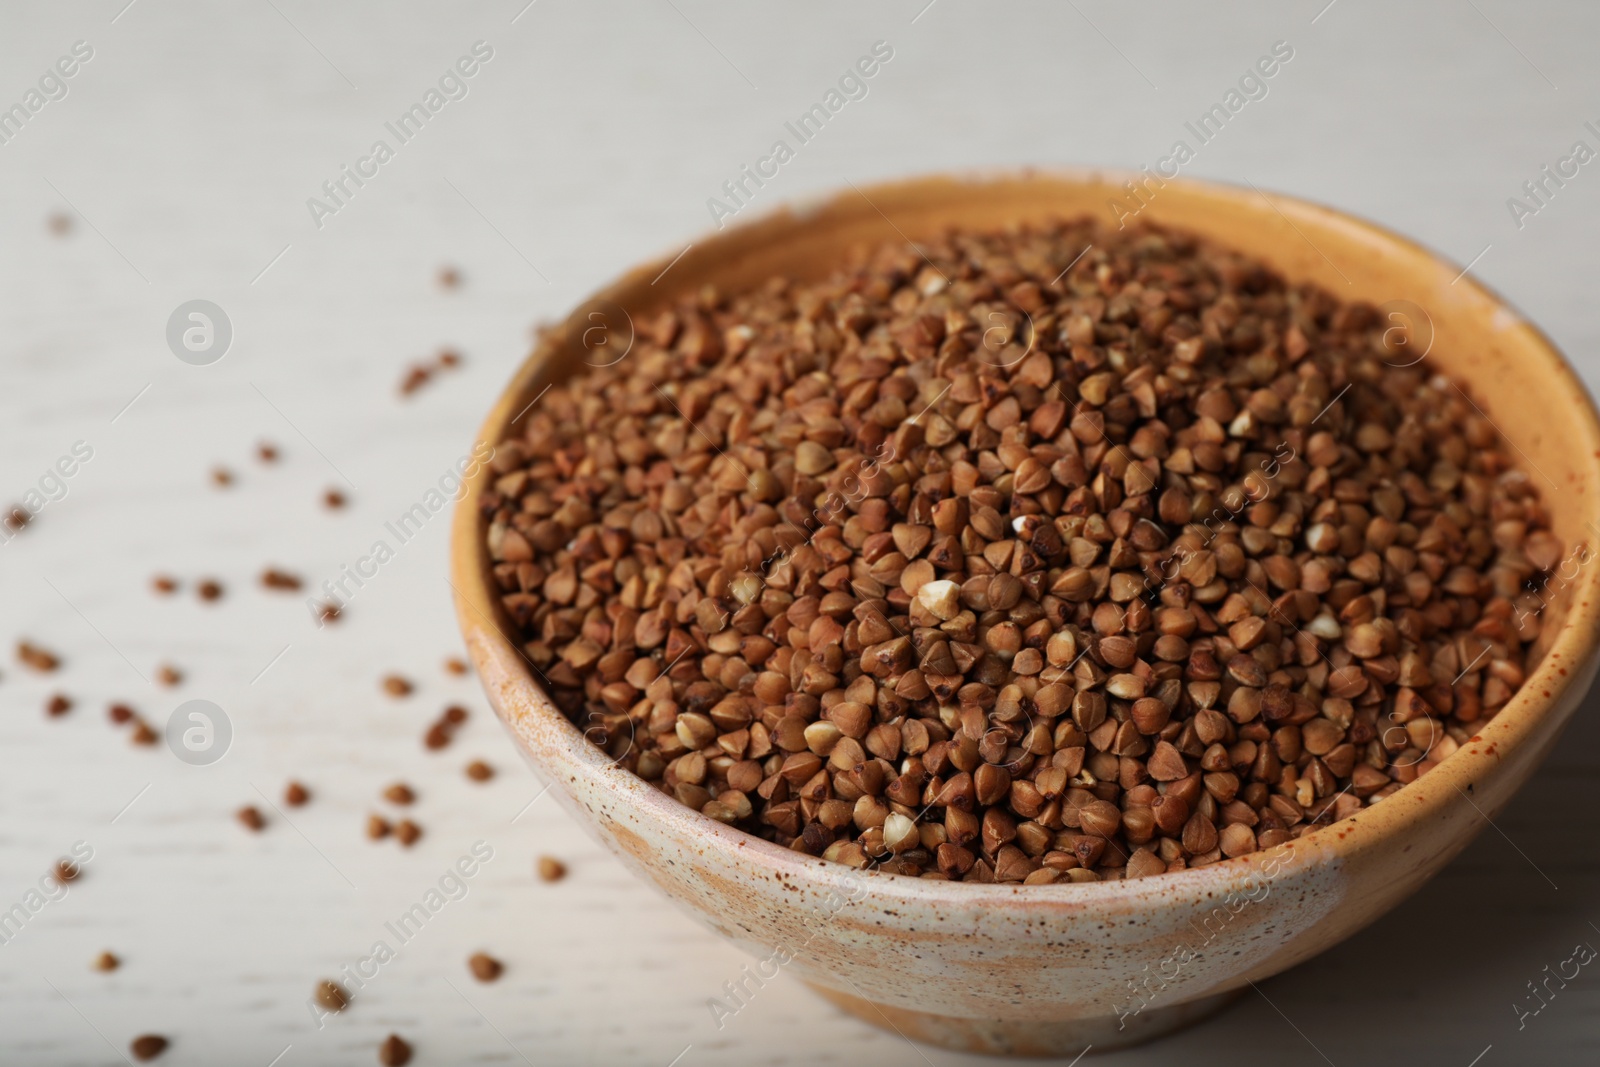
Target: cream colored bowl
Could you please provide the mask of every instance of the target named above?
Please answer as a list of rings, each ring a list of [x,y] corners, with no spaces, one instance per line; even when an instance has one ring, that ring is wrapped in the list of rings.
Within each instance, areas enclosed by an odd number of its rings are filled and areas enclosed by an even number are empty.
[[[1511,702],[1466,747],[1380,805],[1277,848],[1193,870],[1130,881],[1026,886],[929,881],[847,868],[779,847],[700,815],[617,767],[557,710],[530,674],[494,594],[478,503],[491,475],[475,476],[454,517],[452,567],[460,624],[491,702],[561,802],[632,870],[752,956],[794,955],[788,967],[846,1010],[919,1040],[976,1052],[1069,1056],[1146,1039],[1202,1017],[1236,992],[1332,946],[1386,913],[1446,865],[1507,802],[1543,759],[1594,678],[1600,595],[1595,567],[1575,563],[1546,617],[1543,659]],[[1564,545],[1593,544],[1600,485],[1600,423],[1582,384],[1547,339],[1468,275],[1379,227],[1291,198],[1213,184],[1170,182],[1151,197],[1140,218],[1188,229],[1265,261],[1293,280],[1316,282],[1343,300],[1410,301],[1432,320],[1432,364],[1458,381],[1510,442],[1541,489]],[[1089,213],[1112,219],[1111,199],[1132,207],[1122,175],[1050,173],[991,178],[932,178],[851,191],[702,239],[669,268],[667,259],[636,269],[586,302],[522,367],[485,422],[480,440],[498,444],[546,384],[582,368],[593,308],[623,309],[635,320],[708,282],[730,292],[779,273],[801,280],[825,275],[854,244],[931,235],[950,225],[981,229]]]

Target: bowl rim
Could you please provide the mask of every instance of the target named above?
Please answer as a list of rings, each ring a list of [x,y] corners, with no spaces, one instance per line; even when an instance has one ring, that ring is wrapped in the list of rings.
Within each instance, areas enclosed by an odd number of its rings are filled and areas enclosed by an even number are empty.
[[[505,618],[489,579],[490,566],[478,502],[493,473],[485,462],[465,483],[452,517],[450,578],[459,623],[492,704],[520,743],[527,741],[514,718],[536,711],[561,743],[528,755],[551,786],[579,773],[614,793],[640,817],[688,834],[725,854],[784,878],[836,886],[866,875],[876,900],[892,899],[965,908],[1032,903],[1056,910],[1114,901],[1214,898],[1248,883],[1265,866],[1312,867],[1331,855],[1348,858],[1380,847],[1387,838],[1461,796],[1490,819],[1466,791],[1504,761],[1575,685],[1587,686],[1600,649],[1600,568],[1584,567],[1572,588],[1565,616],[1542,659],[1506,705],[1454,754],[1380,804],[1269,849],[1149,878],[1031,886],[917,878],[836,863],[790,849],[703,815],[616,765],[557,708],[529,671],[534,666],[501,626]],[[900,191],[948,186],[952,193],[970,195],[1023,183],[1117,185],[1146,178],[1138,172],[1113,168],[1036,166],[947,172],[824,191],[794,199],[700,237],[689,246],[703,250],[778,224],[804,225],[810,217],[858,199],[871,203]],[[1249,185],[1181,177],[1165,181],[1184,195],[1242,201],[1259,198],[1293,227],[1297,221],[1344,228],[1367,242],[1455,275],[1458,263],[1384,226],[1310,200]],[[1510,313],[1541,373],[1564,380],[1582,428],[1587,485],[1600,488],[1600,418],[1587,389],[1556,344],[1510,302],[1463,269],[1456,281],[1497,312]],[[479,429],[477,441],[496,445],[524,411],[522,402],[543,365],[538,344],[519,366]],[[631,268],[580,302],[556,330],[571,331],[582,309],[660,275],[687,252],[683,249]],[[664,303],[680,291],[668,286],[659,297]]]

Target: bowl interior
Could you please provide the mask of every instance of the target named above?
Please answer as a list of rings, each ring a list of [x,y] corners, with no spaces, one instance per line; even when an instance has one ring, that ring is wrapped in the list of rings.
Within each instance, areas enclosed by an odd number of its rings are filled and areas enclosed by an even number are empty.
[[[789,208],[697,241],[684,254],[637,268],[590,299],[545,336],[504,393],[480,432],[480,440],[494,445],[514,430],[545,387],[597,361],[592,330],[598,322],[626,337],[653,312],[709,283],[727,292],[747,288],[777,274],[801,281],[828,275],[855,245],[928,237],[950,227],[981,229],[1096,214],[1110,223],[1136,209],[1139,219],[1188,230],[1266,262],[1290,280],[1316,283],[1342,301],[1365,301],[1396,312],[1427,346],[1427,365],[1447,375],[1497,427],[1539,489],[1568,554],[1561,583],[1546,590],[1540,665],[1517,695],[1479,734],[1484,739],[1510,747],[1582,677],[1594,653],[1600,606],[1592,549],[1598,532],[1595,498],[1600,487],[1600,425],[1582,384],[1547,339],[1476,280],[1406,239],[1329,209],[1259,190],[1185,181],[1158,185],[1144,175],[1056,172],[992,177],[921,179],[846,191],[812,204]],[[453,570],[463,626],[488,642],[473,652],[497,663],[489,684],[536,690],[535,678],[507,635],[513,631],[494,594],[478,500],[492,476],[486,469],[470,481],[453,523]],[[1464,748],[1404,792],[1443,798],[1489,769],[1496,757],[1490,744]],[[634,779],[652,798],[640,800],[663,817],[701,820],[712,841],[734,834],[747,853],[777,864],[823,864],[691,813]],[[569,746],[563,757],[597,769],[605,758],[564,721],[541,728],[539,743]],[[1384,804],[1373,808],[1358,835],[1338,834],[1341,849],[1371,842],[1419,807]],[[984,891],[982,886],[897,879],[907,894]],[[1034,894],[1093,893],[1110,889],[1110,883],[1033,887]],[[1158,879],[1214,877],[1242,858]],[[541,714],[559,719],[559,712],[538,693]],[[1333,828],[1323,828],[1300,840],[1323,838]]]

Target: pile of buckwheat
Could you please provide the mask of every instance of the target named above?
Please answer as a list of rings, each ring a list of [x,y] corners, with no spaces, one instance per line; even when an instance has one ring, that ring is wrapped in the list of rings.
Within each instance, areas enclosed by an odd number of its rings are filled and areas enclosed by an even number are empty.
[[[736,296],[705,291],[640,325],[629,356],[551,387],[497,452],[483,508],[502,603],[553,700],[620,765],[706,815],[807,854],[907,875],[1034,884],[1154,875],[1272,847],[1385,799],[1456,751],[1520,686],[1543,601],[1531,590],[1562,556],[1533,483],[1513,465],[1494,427],[1461,390],[1413,358],[1376,310],[1286,282],[1263,265],[1188,235],[1145,226],[1112,232],[1085,220],[1039,228],[949,235],[919,248],[896,242],[862,253],[824,283],[773,280]]]

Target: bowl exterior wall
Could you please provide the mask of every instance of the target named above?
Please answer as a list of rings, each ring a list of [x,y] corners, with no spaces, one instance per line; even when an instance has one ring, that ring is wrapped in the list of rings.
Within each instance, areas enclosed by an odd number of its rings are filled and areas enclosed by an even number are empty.
[[[1546,615],[1545,658],[1510,704],[1456,755],[1383,804],[1276,849],[1190,871],[1126,882],[1040,887],[967,885],[851,870],[777,847],[694,813],[611,764],[545,697],[495,604],[477,500],[493,475],[485,471],[472,481],[454,519],[453,577],[462,629],[491,701],[555,796],[634,872],[753,956],[761,976],[787,970],[838,995],[900,1011],[975,1020],[1093,1020],[1098,1032],[1140,1026],[1140,1016],[1226,993],[1304,961],[1376,919],[1432,877],[1478,833],[1537,768],[1594,678],[1600,593],[1590,551],[1580,555]],[[1482,287],[1410,242],[1327,209],[1246,189],[1174,181],[1159,188],[1140,217],[1200,233],[1267,261],[1289,278],[1317,282],[1343,300],[1403,301],[1432,320],[1433,358],[1468,390],[1539,477],[1557,532],[1568,546],[1591,541],[1600,476],[1600,428],[1581,384],[1545,339]],[[817,277],[851,245],[895,237],[884,215],[913,239],[951,225],[992,226],[1106,211],[1126,175],[1046,174],[979,179],[930,179],[874,188],[740,226],[704,241],[670,271],[671,285],[652,287],[666,261],[639,268],[582,306],[520,371],[484,427],[482,441],[501,441],[536,390],[580,367],[587,308],[603,302],[634,317],[706,282],[732,289],[773,273]],[[974,1036],[966,1047],[1015,1052]]]

